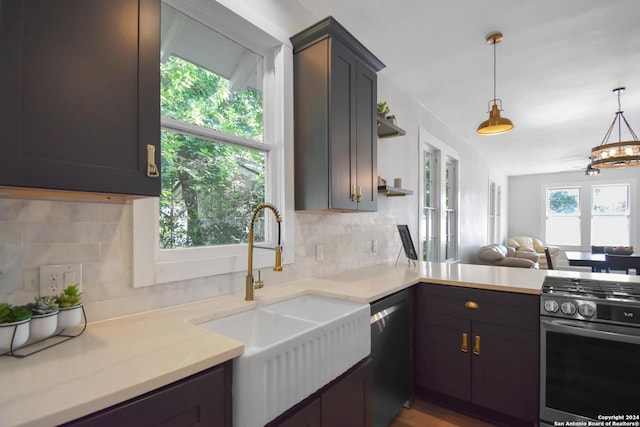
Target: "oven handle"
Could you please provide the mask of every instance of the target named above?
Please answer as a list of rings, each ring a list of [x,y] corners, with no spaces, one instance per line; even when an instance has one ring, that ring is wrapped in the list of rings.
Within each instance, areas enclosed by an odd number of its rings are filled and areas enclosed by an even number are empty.
[[[556,332],[560,332],[587,337],[634,344],[640,344],[640,330],[635,328],[627,328],[611,325],[605,326],[595,323],[590,323],[588,328],[577,325],[568,321],[556,320],[541,320],[542,327],[547,330]]]

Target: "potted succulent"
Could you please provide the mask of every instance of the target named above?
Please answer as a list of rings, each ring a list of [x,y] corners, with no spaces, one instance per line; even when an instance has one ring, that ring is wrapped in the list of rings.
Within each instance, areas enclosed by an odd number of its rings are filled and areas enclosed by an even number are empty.
[[[31,310],[25,306],[15,306],[5,303],[0,303],[0,354],[7,352],[20,347],[26,342],[29,336],[29,323],[31,316]]]
[[[32,312],[30,330],[30,337],[37,340],[46,338],[52,335],[56,331],[58,323],[58,315],[59,310],[57,302],[57,296],[42,296],[38,297],[35,297],[35,303],[28,304]]]
[[[58,318],[58,327],[64,329],[73,327],[78,325],[82,318],[82,313],[81,292],[77,291],[78,284],[70,285],[64,288],[61,294],[57,296],[56,301],[59,307]]]

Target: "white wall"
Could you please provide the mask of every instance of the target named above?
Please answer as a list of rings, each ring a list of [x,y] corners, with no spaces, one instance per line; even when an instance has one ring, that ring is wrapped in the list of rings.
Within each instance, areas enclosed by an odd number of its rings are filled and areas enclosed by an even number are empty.
[[[545,189],[552,186],[606,184],[622,182],[631,183],[631,211],[637,213],[640,206],[640,188],[638,188],[637,181],[640,176],[640,168],[636,167],[604,170],[599,176],[586,176],[583,171],[566,172],[562,173],[515,176],[509,178],[509,215],[508,236],[528,235],[540,238],[544,241],[545,203]],[[638,221],[631,221],[631,245],[639,248],[638,233]],[[590,250],[590,242],[583,242],[582,246],[577,249]]]
[[[244,274],[230,274],[140,288],[132,288],[132,212],[130,204],[113,204],[13,199],[0,199],[0,300],[16,304],[28,303],[38,292],[38,269],[41,265],[75,263],[83,263],[84,300],[89,320],[94,321],[231,293],[242,292],[244,288]],[[408,224],[415,242],[418,228],[420,173],[418,169],[419,129],[424,129],[457,151],[460,156],[460,257],[463,262],[473,262],[478,248],[487,243],[488,181],[490,175],[503,189],[503,208],[507,207],[507,177],[494,169],[478,151],[455,134],[426,108],[415,102],[410,94],[402,92],[386,78],[383,71],[379,76],[378,99],[387,101],[407,135],[378,141],[378,174],[388,179],[403,178],[403,187],[414,190],[412,196],[388,198],[380,196],[377,213],[329,214],[296,213],[294,218],[296,238],[295,248],[296,262],[283,273],[264,272],[266,285],[328,274],[395,260],[401,245],[395,224]],[[299,7],[283,7],[266,0],[222,1],[267,31],[277,32],[281,41],[285,34],[294,34],[322,17],[314,17]],[[318,262],[315,257],[316,244],[323,244],[325,258]],[[378,253],[371,253],[371,243],[374,239],[378,241]],[[505,231],[508,214],[505,208],[503,214]],[[375,53],[375,46],[367,46]]]

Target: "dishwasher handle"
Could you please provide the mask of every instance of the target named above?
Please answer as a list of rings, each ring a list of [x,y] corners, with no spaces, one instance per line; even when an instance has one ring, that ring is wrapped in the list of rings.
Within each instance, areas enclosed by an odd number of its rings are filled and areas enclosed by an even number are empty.
[[[400,303],[393,305],[377,312],[371,315],[370,320],[370,324],[374,324],[387,317],[394,312],[398,310],[402,307],[403,303]]]

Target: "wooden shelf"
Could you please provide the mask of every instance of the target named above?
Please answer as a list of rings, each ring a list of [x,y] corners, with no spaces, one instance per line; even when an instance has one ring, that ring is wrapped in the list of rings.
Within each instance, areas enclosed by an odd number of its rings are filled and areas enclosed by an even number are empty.
[[[387,138],[406,135],[406,133],[403,129],[399,127],[391,121],[381,117],[377,115],[377,133],[379,138]]]
[[[414,191],[401,188],[389,186],[378,186],[378,193],[380,193],[384,194],[389,197],[404,196],[413,194],[413,192]]]

